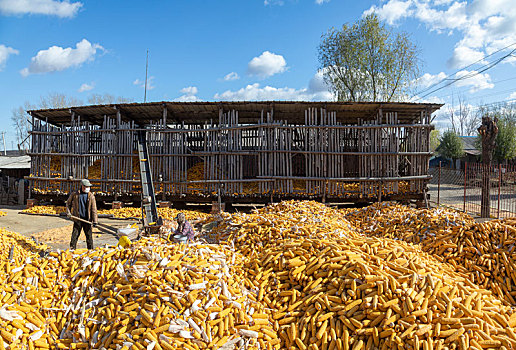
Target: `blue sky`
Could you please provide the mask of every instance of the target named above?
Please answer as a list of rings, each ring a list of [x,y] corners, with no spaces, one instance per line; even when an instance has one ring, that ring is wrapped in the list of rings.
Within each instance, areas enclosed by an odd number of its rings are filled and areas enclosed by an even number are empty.
[[[145,76],[145,54],[149,50],[149,80],[148,101],[175,100],[254,100],[269,99],[292,100],[327,100],[332,98],[318,73],[317,47],[322,34],[331,27],[354,21],[373,10],[395,31],[408,31],[419,46],[425,64],[418,85],[423,89],[445,78],[471,76],[419,100],[451,104],[460,95],[473,108],[479,104],[516,98],[516,74],[515,57],[510,57],[486,72],[478,73],[479,68],[516,48],[516,0],[486,0],[464,1],[442,0],[403,0],[365,1],[323,0],[170,1],[0,0],[0,120],[7,135],[8,149],[15,137],[10,119],[13,109],[23,105],[26,101],[37,104],[41,96],[57,92],[85,101],[89,95],[106,93],[131,99],[137,102],[143,101],[143,83]],[[509,45],[509,47],[485,59],[481,58]],[[442,126],[447,125],[443,115],[436,120]],[[475,61],[481,61],[466,69],[462,68]]]

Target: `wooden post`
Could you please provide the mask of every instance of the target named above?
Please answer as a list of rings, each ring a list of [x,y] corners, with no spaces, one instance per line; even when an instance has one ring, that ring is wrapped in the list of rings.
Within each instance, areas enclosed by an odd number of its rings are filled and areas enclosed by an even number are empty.
[[[468,168],[468,164],[469,163],[465,162],[464,180],[464,187],[463,204],[463,211],[466,212],[466,197],[467,185]]]
[[[495,141],[498,133],[497,120],[496,116],[494,119],[488,116],[484,116],[482,119],[482,125],[477,129],[482,138],[482,161],[483,165],[482,178],[481,211],[481,217],[486,218],[490,218],[490,166],[493,152],[496,145]]]
[[[439,165],[438,180],[438,186],[437,201],[437,205],[440,206],[440,191],[441,175],[441,161],[439,161]]]
[[[502,176],[502,169],[501,164],[499,164],[498,171],[499,178],[498,179],[498,200],[497,213],[498,213],[497,217],[499,220],[500,216],[500,208],[501,194]]]
[[[25,200],[25,181],[23,178],[18,180],[18,203],[19,205],[23,205]]]

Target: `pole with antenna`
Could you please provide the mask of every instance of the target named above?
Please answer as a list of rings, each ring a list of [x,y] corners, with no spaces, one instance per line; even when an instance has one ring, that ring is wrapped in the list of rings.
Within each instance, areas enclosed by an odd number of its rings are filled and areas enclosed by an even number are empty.
[[[6,146],[5,135],[5,131],[2,131],[3,142],[4,154],[5,155],[7,155],[6,150]]]
[[[149,50],[147,50],[146,61],[146,67],[145,80],[144,97],[144,104],[146,101],[147,87],[148,65],[148,56]]]

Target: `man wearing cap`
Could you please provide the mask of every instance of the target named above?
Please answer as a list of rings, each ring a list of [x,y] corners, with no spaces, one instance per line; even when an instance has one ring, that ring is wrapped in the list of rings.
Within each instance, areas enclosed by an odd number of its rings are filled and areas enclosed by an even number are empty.
[[[94,194],[90,192],[91,184],[89,180],[83,179],[81,182],[81,186],[80,190],[71,194],[66,203],[66,213],[69,218],[73,216],[92,223],[95,226],[98,222],[97,208]],[[76,219],[72,219],[74,222],[70,246],[71,249],[75,249],[82,229],[84,232],[86,237],[87,249],[93,249],[92,225]]]

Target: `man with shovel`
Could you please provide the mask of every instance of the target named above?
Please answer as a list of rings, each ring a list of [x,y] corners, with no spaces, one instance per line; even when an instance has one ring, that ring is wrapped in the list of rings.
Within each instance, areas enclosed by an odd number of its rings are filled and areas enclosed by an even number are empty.
[[[93,249],[92,226],[96,226],[98,222],[97,208],[94,194],[90,192],[91,184],[89,180],[83,179],[81,182],[81,186],[80,190],[71,194],[66,203],[66,211],[68,218],[71,218],[74,222],[70,244],[70,248],[75,251],[78,239],[82,229],[84,232],[86,237],[87,249]]]

